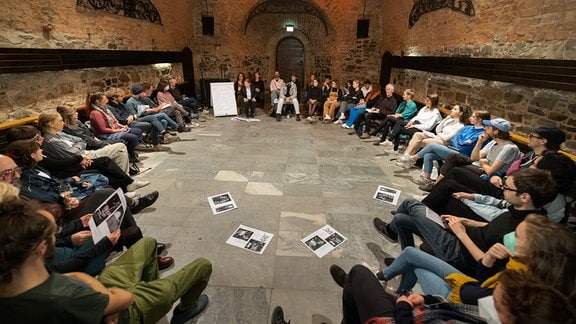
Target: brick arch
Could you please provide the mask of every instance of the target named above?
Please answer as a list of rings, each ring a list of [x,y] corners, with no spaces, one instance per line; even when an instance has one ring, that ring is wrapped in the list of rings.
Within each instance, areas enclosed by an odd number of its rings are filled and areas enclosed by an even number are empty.
[[[310,15],[314,16],[320,20],[325,30],[325,34],[328,35],[333,31],[328,15],[315,3],[311,1],[301,0],[276,0],[272,1],[264,1],[252,7],[246,16],[243,25],[243,30],[245,35],[251,21],[258,16],[268,14],[284,14],[289,16],[294,15]]]
[[[271,35],[267,41],[265,48],[266,53],[274,53],[270,58],[268,68],[270,76],[275,69],[276,65],[276,49],[279,43],[284,39],[290,37],[298,39],[302,43],[304,47],[305,56],[304,65],[304,79],[312,73],[314,58],[313,43],[309,37],[305,33],[296,30],[292,33],[288,33],[284,31],[280,31],[276,33]]]

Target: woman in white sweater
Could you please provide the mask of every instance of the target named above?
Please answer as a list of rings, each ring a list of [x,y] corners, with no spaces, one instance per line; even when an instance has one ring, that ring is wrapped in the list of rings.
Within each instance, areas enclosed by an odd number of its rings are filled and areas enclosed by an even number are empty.
[[[471,109],[466,106],[455,105],[451,109],[451,113],[438,124],[435,129],[436,134],[428,131],[418,132],[413,135],[404,153],[410,156],[416,153],[421,148],[432,143],[437,143],[443,145],[449,145],[451,140],[465,125],[471,114]]]

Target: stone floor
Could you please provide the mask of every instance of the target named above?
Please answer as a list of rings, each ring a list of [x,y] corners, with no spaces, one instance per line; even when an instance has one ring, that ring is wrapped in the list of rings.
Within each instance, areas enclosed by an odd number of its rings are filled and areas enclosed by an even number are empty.
[[[230,117],[218,117],[201,124],[206,127],[182,134],[182,141],[171,144],[171,152],[141,153],[144,168],[152,168],[136,177],[151,181],[150,185],[139,191],[159,190],[160,196],[156,204],[135,216],[145,234],[171,244],[168,253],[176,259],[175,266],[163,272],[164,276],[172,273],[197,257],[207,257],[213,264],[213,274],[206,292],[211,300],[208,309],[191,323],[269,323],[272,310],[279,304],[284,308],[286,318],[294,324],[311,323],[314,315],[321,315],[338,324],[341,320],[341,290],[333,281],[329,273],[330,264],[337,264],[347,270],[355,264],[364,262],[375,271],[386,253],[395,256],[400,252],[399,245],[387,242],[373,229],[372,219],[378,216],[389,222],[395,207],[372,198],[379,184],[402,189],[400,200],[409,197],[422,198],[422,192],[410,181],[419,174],[417,170],[403,170],[389,160],[397,156],[371,144],[377,139],[362,140],[336,125],[285,119],[279,123],[259,112],[260,122],[233,121]],[[224,243],[240,224],[273,233],[274,238],[261,256]],[[346,242],[322,258],[316,256],[299,240],[328,223],[348,238]],[[217,215],[212,214],[207,197],[229,191],[238,205],[238,209]],[[161,323],[167,323],[172,315],[168,314]]]

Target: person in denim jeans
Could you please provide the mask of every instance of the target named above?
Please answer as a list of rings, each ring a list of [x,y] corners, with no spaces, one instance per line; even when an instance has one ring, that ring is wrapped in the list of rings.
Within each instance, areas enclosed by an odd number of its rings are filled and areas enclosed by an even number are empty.
[[[387,224],[378,218],[374,218],[374,225],[379,233],[388,240],[395,243],[399,241],[403,249],[409,246],[414,246],[414,235],[418,235],[429,243],[437,257],[445,261],[466,274],[474,274],[477,262],[492,245],[502,241],[503,236],[512,231],[530,213],[545,215],[545,211],[542,206],[553,200],[557,193],[555,182],[546,171],[533,169],[523,169],[511,173],[503,187],[505,199],[512,204],[508,211],[489,223],[476,221],[451,215],[441,215],[445,224],[443,227],[426,216],[429,212],[424,204],[414,199],[405,199],[398,208],[391,223]]]

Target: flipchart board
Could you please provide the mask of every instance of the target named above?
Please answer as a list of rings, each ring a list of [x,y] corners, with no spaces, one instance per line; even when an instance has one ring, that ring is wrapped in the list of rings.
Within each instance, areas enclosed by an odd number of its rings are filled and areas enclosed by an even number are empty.
[[[237,115],[236,101],[233,82],[219,82],[215,83],[210,83],[211,95],[211,105],[214,110],[214,117],[223,116],[233,116]]]

